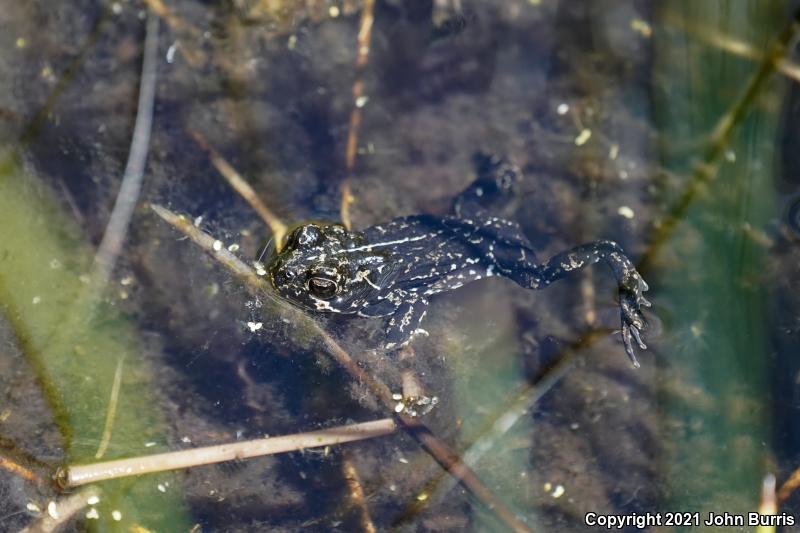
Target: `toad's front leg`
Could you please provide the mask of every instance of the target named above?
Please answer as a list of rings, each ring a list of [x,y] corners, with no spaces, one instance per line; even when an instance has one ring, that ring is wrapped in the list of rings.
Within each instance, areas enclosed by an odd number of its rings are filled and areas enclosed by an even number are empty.
[[[386,326],[386,337],[385,346],[386,350],[402,347],[412,340],[413,335],[422,331],[419,326],[427,310],[428,301],[424,298],[415,293],[396,288],[386,298],[397,306],[394,313],[389,316]]]

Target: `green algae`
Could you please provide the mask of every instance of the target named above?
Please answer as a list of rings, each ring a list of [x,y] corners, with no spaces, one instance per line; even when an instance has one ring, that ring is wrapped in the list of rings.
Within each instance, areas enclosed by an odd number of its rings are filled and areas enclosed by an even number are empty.
[[[38,181],[23,172],[13,157],[6,157],[0,168],[0,308],[11,325],[20,346],[34,367],[51,406],[63,438],[67,461],[72,464],[93,462],[102,436],[115,372],[121,357],[125,362],[114,425],[105,459],[148,453],[165,446],[167,431],[150,378],[152,370],[141,356],[135,328],[89,281],[93,251],[47,191]],[[155,531],[186,531],[189,523],[178,485],[170,474],[102,483],[103,495],[97,509],[100,518],[86,521],[94,529],[128,531],[136,525]],[[112,519],[111,511],[119,511],[121,520]],[[159,484],[170,489],[162,493],[158,488]],[[148,442],[157,443],[156,447],[145,447]]]

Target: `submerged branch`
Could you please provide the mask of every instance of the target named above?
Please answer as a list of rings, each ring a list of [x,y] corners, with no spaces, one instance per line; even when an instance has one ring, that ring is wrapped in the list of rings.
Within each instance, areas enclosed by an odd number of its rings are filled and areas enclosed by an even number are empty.
[[[248,202],[261,218],[271,229],[277,250],[280,250],[287,227],[261,200],[251,186],[208,142],[201,134],[190,130],[189,134],[198,145],[206,151],[213,165],[235,191]]]
[[[112,272],[127,232],[135,207],[140,195],[145,167],[150,144],[156,88],[159,18],[153,11],[149,11],[147,20],[143,62],[140,83],[137,111],[129,154],[120,188],[104,234],[95,257],[94,280],[98,287],[105,286]]]
[[[57,481],[62,488],[69,488],[105,480],[205,465],[228,461],[302,450],[308,448],[329,446],[392,434],[397,429],[394,420],[387,418],[379,420],[309,432],[192,449],[110,461],[84,465],[73,465],[60,469],[57,475]]]

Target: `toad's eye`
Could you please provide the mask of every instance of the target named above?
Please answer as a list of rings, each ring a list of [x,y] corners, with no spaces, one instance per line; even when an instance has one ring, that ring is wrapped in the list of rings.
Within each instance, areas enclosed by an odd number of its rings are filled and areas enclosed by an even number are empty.
[[[319,277],[311,277],[308,282],[308,287],[311,293],[318,298],[327,299],[332,297],[337,293],[338,287],[336,282],[330,279]]]

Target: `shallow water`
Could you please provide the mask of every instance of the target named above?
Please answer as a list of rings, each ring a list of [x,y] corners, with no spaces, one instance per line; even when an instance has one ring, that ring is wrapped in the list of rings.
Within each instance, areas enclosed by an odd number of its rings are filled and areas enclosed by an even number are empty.
[[[121,376],[115,418],[104,460],[305,431],[390,416],[365,386],[336,365],[312,328],[244,283],[155,215],[148,204],[169,206],[252,265],[270,238],[269,228],[217,172],[207,151],[191,136],[198,133],[249,182],[266,205],[287,224],[340,219],[341,191],[347,182],[355,199],[349,211],[356,230],[412,213],[447,214],[452,199],[476,177],[471,158],[479,151],[507,155],[526,174],[518,198],[500,214],[519,223],[542,259],[584,242],[609,238],[621,244],[650,284],[649,326],[640,369],[633,369],[615,332],[619,319],[613,278],[602,264],[535,293],[496,277],[433,298],[411,363],[382,351],[382,320],[313,316],[366,371],[400,392],[403,370],[409,366],[437,405],[422,421],[454,451],[473,458],[476,475],[516,516],[536,531],[595,531],[586,513],[625,515],[676,511],[744,514],[758,510],[764,476],[775,474],[779,488],[800,465],[797,424],[799,336],[796,116],[798,92],[791,62],[777,73],[762,56],[795,57],[790,8],[781,2],[426,2],[391,0],[376,2],[367,62],[356,67],[362,2],[171,2],[159,12],[156,100],[142,191],[110,279],[98,289],[91,268],[120,187],[136,117],[147,11],[140,3],[36,2],[0,4],[0,186],[0,530],[17,531],[46,517],[48,502],[66,498],[47,481],[59,465],[96,462],[116,373]],[[452,480],[408,434],[401,433],[357,443],[102,483],[100,501],[63,525],[69,531],[143,527],[156,531],[362,530],[368,520],[379,530],[504,530],[496,515]],[[363,507],[353,504],[345,467],[354,466],[367,501]],[[354,166],[346,158],[353,110],[360,113]],[[798,497],[786,490],[778,511],[795,515]],[[362,80],[363,97],[354,102],[353,84]],[[700,529],[663,525],[647,531]]]

